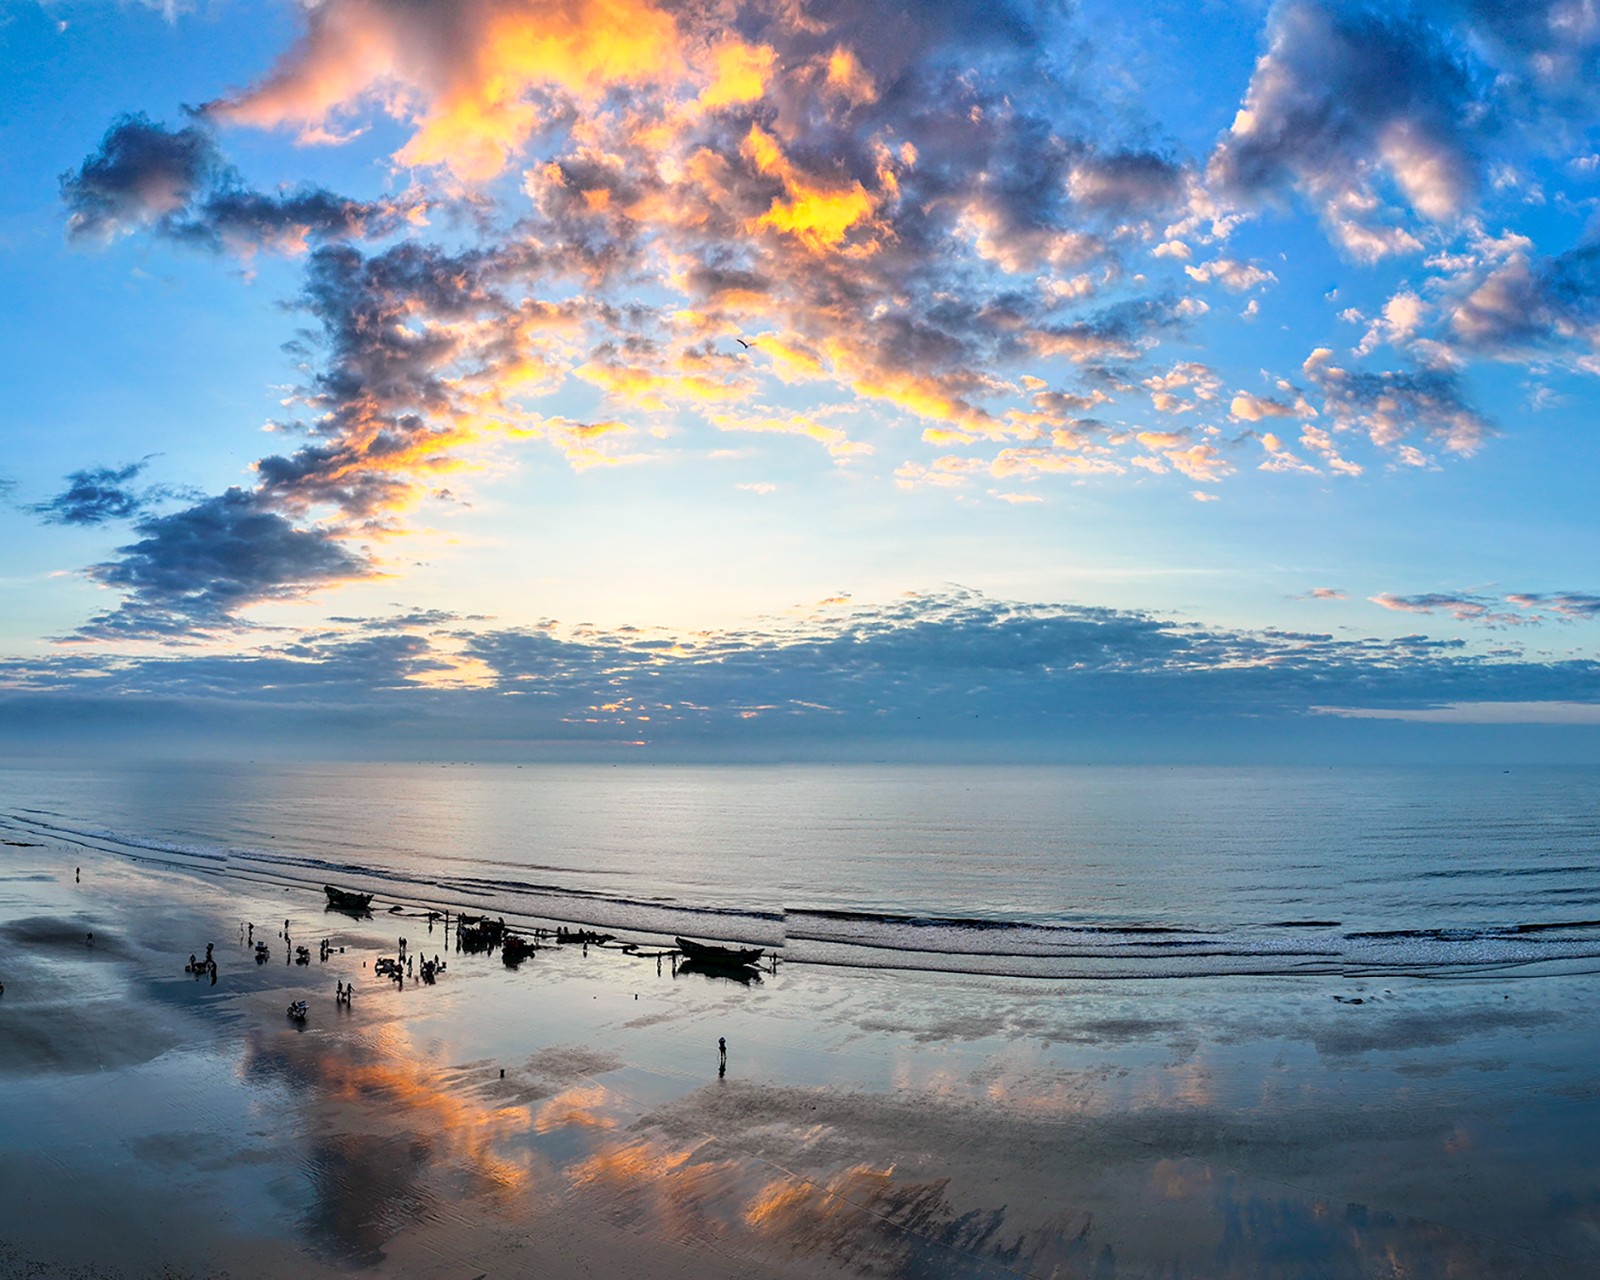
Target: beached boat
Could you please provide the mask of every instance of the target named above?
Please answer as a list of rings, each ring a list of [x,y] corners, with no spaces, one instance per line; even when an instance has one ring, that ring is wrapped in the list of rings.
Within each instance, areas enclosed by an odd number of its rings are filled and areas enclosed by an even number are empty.
[[[514,966],[535,952],[536,946],[532,940],[518,935],[506,933],[502,945],[502,959],[507,966]]]
[[[457,944],[460,950],[471,953],[489,950],[500,944],[505,934],[504,920],[480,916],[476,917],[463,915],[459,919],[457,930]]]
[[[736,949],[700,943],[678,936],[675,940],[679,949],[687,959],[709,967],[746,967],[758,964],[763,954],[762,949]]]
[[[330,885],[323,885],[328,899],[328,905],[339,910],[361,912],[369,910],[373,894],[342,890]]]
[[[675,976],[680,978],[697,975],[711,981],[735,983],[747,987],[761,984],[763,980],[759,969],[754,966],[724,963],[711,963],[690,959],[682,959],[675,967]]]

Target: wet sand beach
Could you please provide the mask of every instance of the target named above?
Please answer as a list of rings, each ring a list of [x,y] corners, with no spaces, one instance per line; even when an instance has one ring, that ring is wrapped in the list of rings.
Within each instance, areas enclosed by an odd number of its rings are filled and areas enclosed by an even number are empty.
[[[511,971],[498,957],[449,951],[443,926],[414,915],[351,919],[307,893],[42,844],[5,849],[0,891],[0,1276],[373,1276],[453,1280],[523,1276],[782,1277],[1580,1277],[1600,1274],[1600,1196],[1588,1136],[1600,1131],[1600,1097],[1592,1062],[1596,976],[1524,969],[1440,979],[1332,977],[1045,982],[785,965],[746,984],[596,947],[547,947]],[[397,986],[372,972],[403,934],[415,954],[448,960],[438,983]],[[218,983],[183,970],[214,943]],[[247,920],[272,954],[259,966],[238,934]],[[309,1005],[303,1025],[284,1013],[295,998]],[[334,1000],[343,981],[356,986],[349,1009]],[[296,945],[311,947],[310,965],[289,964]]]

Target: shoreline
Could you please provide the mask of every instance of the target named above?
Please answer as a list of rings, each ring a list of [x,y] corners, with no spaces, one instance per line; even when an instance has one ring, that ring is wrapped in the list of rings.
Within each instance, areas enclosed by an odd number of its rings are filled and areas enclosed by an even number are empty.
[[[609,949],[547,948],[510,971],[497,956],[451,954],[436,986],[382,984],[370,967],[404,932],[419,953],[445,950],[417,916],[351,921],[299,891],[212,878],[44,844],[5,848],[0,890],[0,1274],[36,1263],[109,1276],[315,1277],[367,1273],[435,1279],[590,1273],[723,1277],[845,1275],[1255,1277],[1286,1257],[1304,1274],[1366,1276],[1382,1257],[1401,1259],[1414,1275],[1581,1276],[1600,1270],[1599,1206],[1582,1135],[1600,1118],[1600,1092],[1590,1086],[1592,1037],[1581,1016],[1600,986],[1592,974],[1533,979],[1185,978],[1057,982],[785,964],[750,985],[664,969]],[[294,941],[346,948],[298,967],[275,935],[288,915]],[[209,940],[220,959],[217,987],[181,972]],[[247,918],[273,949],[258,967],[236,936]],[[335,981],[358,983],[351,1009],[334,1005]],[[298,997],[311,1004],[304,1030],[283,1014]],[[717,1075],[717,1039],[729,1042],[728,1075]]]
[[[464,880],[434,884],[397,873],[253,850],[138,840],[112,831],[63,829],[11,814],[0,825],[9,835],[4,844],[25,848],[40,842],[266,891],[317,892],[330,880],[420,913],[438,909],[503,918],[518,930],[588,929],[635,941],[639,946],[672,948],[675,936],[689,936],[732,947],[759,947],[790,962],[847,971],[900,971],[1050,982],[1250,978],[1442,979],[1600,970],[1600,921],[1586,916],[1455,927],[1353,928],[1336,919],[1290,920],[1205,927],[1145,923],[954,918],[810,907],[781,910],[644,900],[555,885]],[[985,945],[1002,935],[1012,940],[1009,948]]]

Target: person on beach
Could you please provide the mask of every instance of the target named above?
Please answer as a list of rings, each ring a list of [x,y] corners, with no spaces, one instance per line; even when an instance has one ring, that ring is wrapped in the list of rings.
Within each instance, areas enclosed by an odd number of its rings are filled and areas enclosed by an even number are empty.
[[[719,1065],[725,1070],[727,1058],[727,1046],[725,1037],[719,1037]]]

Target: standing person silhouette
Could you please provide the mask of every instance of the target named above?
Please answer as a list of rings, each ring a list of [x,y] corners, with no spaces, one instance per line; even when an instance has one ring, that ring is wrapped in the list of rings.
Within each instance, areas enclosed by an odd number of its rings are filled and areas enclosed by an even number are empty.
[[[719,1074],[725,1073],[727,1060],[727,1045],[725,1037],[719,1037]]]

